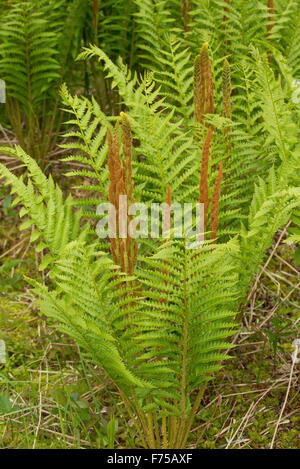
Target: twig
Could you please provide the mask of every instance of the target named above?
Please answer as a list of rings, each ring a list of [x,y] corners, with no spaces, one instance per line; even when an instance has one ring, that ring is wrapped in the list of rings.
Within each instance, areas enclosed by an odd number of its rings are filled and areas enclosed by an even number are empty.
[[[299,350],[299,346],[295,344],[295,351],[292,357],[292,364],[290,372],[288,385],[285,397],[280,413],[279,417],[277,421],[272,439],[270,446],[270,449],[274,449],[273,448],[280,423],[286,406],[291,386],[294,368],[296,363],[297,363],[297,355]]]

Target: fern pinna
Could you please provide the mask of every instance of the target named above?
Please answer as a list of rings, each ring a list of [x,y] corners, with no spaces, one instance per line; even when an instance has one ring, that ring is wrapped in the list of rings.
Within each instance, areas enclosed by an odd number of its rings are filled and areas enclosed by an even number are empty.
[[[0,173],[16,194],[16,204],[22,205],[20,215],[26,218],[21,228],[32,227],[32,240],[46,255],[40,269],[50,269],[48,285],[29,280],[39,298],[41,310],[55,321],[59,329],[72,337],[94,362],[102,366],[113,381],[136,425],[139,445],[146,448],[182,448],[186,446],[191,427],[200,408],[207,382],[221,366],[232,346],[230,339],[237,329],[236,316],[276,231],[287,222],[300,202],[299,173],[298,108],[287,103],[292,91],[292,70],[298,64],[295,51],[289,55],[290,63],[284,60],[278,47],[270,47],[284,28],[266,28],[272,23],[268,9],[255,1],[256,12],[264,20],[259,24],[248,16],[248,2],[239,1],[242,10],[235,9],[232,2],[211,1],[193,7],[193,2],[185,2],[184,9],[177,8],[177,15],[183,15],[183,40],[177,38],[171,26],[166,34],[159,37],[152,21],[150,39],[146,35],[142,14],[137,14],[139,34],[144,41],[140,49],[145,65],[154,69],[140,76],[131,71],[120,61],[114,63],[101,48],[93,46],[83,51],[81,59],[99,59],[102,69],[116,90],[126,114],[107,117],[96,101],[71,94],[65,85],[61,91],[64,106],[71,116],[64,146],[71,153],[63,161],[80,163],[80,169],[71,170],[68,175],[86,178],[90,184],[80,184],[79,190],[86,189],[91,197],[64,197],[51,178],[44,175],[34,160],[19,148],[2,150],[19,159],[28,170],[20,179],[1,164]],[[105,242],[97,238],[94,227],[98,218],[95,207],[102,201],[117,204],[118,195],[127,195],[131,201],[148,203],[204,202],[206,241],[200,249],[190,249],[186,238],[177,239],[170,228],[165,239],[117,239]],[[170,27],[173,23],[167,8],[168,2],[135,2],[140,11],[151,12],[154,7]],[[247,46],[253,34],[261,35],[266,52]],[[219,33],[213,25],[216,16],[226,23],[226,28]],[[240,42],[230,35],[235,24],[239,26]],[[194,32],[201,27],[202,32],[204,45],[200,44]],[[273,18],[285,8],[279,1],[278,10],[272,13]],[[231,50],[230,58],[223,48]]]

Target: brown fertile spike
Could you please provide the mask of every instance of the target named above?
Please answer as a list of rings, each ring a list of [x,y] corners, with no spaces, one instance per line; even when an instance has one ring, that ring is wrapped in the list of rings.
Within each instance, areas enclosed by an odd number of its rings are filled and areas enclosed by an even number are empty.
[[[209,161],[211,144],[213,132],[212,126],[208,130],[207,136],[203,146],[202,155],[201,167],[200,186],[200,191],[199,202],[204,204],[204,230],[206,229],[208,216],[209,198],[209,190],[208,175]]]
[[[127,115],[123,112],[120,113],[121,124],[123,136],[123,161],[124,175],[123,179],[124,183],[123,193],[127,195],[128,199],[128,204],[134,204],[134,199],[133,195],[134,185],[132,175],[132,150],[133,146],[132,141],[132,135],[130,123]],[[131,274],[134,270],[137,261],[137,257],[138,243],[127,234],[126,244],[124,242],[124,258],[126,258],[124,265],[125,271]],[[127,217],[127,225],[130,221],[130,217]]]
[[[217,238],[217,233],[219,222],[219,209],[220,191],[223,173],[223,164],[221,160],[219,167],[219,169],[217,177],[214,185],[212,197],[211,214],[211,224],[210,228],[211,234],[211,239],[214,240]]]
[[[115,152],[115,146],[114,141],[115,135],[112,135],[111,131],[109,129],[107,133],[108,154],[108,158],[109,180],[110,180],[109,187],[109,200],[114,206],[116,202],[116,190],[115,186],[116,182],[115,165],[115,161],[116,157]]]
[[[118,134],[114,129],[113,135],[109,129],[107,133],[108,155],[108,161],[109,177],[110,181],[109,186],[109,199],[110,203],[114,206],[117,213],[118,209],[118,196],[117,185],[121,172],[120,159]],[[114,262],[119,265],[120,263],[120,254],[119,247],[118,238],[110,238],[110,248],[113,258]]]
[[[121,124],[123,136],[123,161],[121,158],[118,128],[116,128],[112,134],[109,130],[107,134],[108,152],[108,164],[110,184],[109,185],[109,202],[114,205],[116,213],[116,238],[110,238],[110,247],[114,262],[120,266],[122,271],[128,273],[133,273],[137,260],[137,252],[138,246],[136,240],[129,237],[128,228],[128,224],[130,220],[127,213],[127,207],[120,205],[120,196],[127,195],[127,200],[128,204],[134,203],[133,196],[132,161],[132,139],[131,130],[128,118],[125,113],[121,113]],[[124,228],[120,225],[124,223]]]
[[[196,57],[194,67],[194,110],[195,120],[198,122],[203,123],[205,114],[214,114],[215,110],[214,99],[214,87],[212,69],[211,61],[209,56],[208,47],[208,43],[205,43],[202,47],[200,54]]]
[[[108,157],[109,186],[108,191],[108,197],[110,202],[113,206],[117,208],[116,179],[116,161],[118,158],[119,149],[116,145],[116,136],[114,131],[113,135],[109,129],[107,132]],[[120,264],[120,259],[118,246],[117,239],[113,238],[110,238],[110,250],[115,264]]]
[[[170,224],[170,218],[167,218],[167,213],[163,213],[163,221],[164,221],[162,229],[163,233],[165,233],[169,232],[171,227]],[[170,207],[172,203],[172,190],[170,185],[167,185],[166,193],[167,191],[165,203]],[[166,269],[163,272],[165,276],[169,276],[169,272],[166,267]],[[162,303],[166,303],[166,300],[161,298],[159,301]],[[168,265],[168,261],[163,261],[166,265],[167,268]],[[168,281],[169,280],[165,280],[165,284],[167,285]]]
[[[226,7],[224,9],[224,15],[223,20],[224,22],[228,21],[228,17],[227,14],[229,9],[230,8]],[[231,0],[225,0],[226,3],[230,4],[231,2]]]
[[[196,122],[200,122],[202,118],[201,94],[201,59],[199,54],[195,59],[194,66],[194,115]]]
[[[172,193],[171,186],[169,185],[167,185],[167,191],[166,204],[171,205],[172,201]]]
[[[272,29],[274,25],[273,22],[274,22],[275,8],[274,4],[274,0],[268,0],[267,4],[268,10],[268,21],[267,30],[270,32]]]
[[[132,167],[132,135],[130,123],[128,118],[125,113],[121,112],[120,114],[122,130],[123,134],[123,152],[124,158],[123,162],[124,170],[124,178],[126,193],[128,197],[128,201],[132,203],[133,197],[133,190]]]
[[[197,122],[201,122],[202,116],[201,95],[200,89],[201,85],[201,64],[200,55],[198,55],[195,60],[194,65],[194,115],[195,119]]]
[[[93,0],[93,28],[96,35],[98,23],[99,7],[99,0]]]

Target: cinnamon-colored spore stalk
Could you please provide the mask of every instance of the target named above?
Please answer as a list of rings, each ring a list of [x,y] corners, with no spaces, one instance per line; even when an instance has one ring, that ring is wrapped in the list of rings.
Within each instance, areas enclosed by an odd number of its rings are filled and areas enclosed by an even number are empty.
[[[122,271],[132,275],[137,261],[137,255],[138,245],[135,239],[129,237],[128,226],[131,219],[120,204],[120,196],[127,196],[128,205],[134,203],[134,199],[133,194],[134,184],[132,176],[132,137],[130,124],[127,115],[121,112],[121,123],[123,138],[123,158],[121,158],[120,148],[119,131],[118,126],[112,131],[108,131],[107,135],[108,151],[109,187],[109,201],[115,207],[116,213],[116,238],[110,237],[110,247],[114,262],[121,267]]]
[[[208,49],[209,45],[206,42],[202,47],[200,54],[196,57],[194,67],[194,110],[195,120],[200,123],[204,123],[206,113],[207,114],[214,114],[215,110],[214,97],[214,88],[212,66]]]
[[[199,202],[204,204],[204,230],[206,229],[208,217],[209,201],[209,162],[210,156],[211,146],[213,131],[212,127],[209,127],[207,135],[203,147],[202,152],[202,156],[200,178],[200,191]]]
[[[219,165],[219,169],[217,177],[214,185],[211,204],[211,221],[210,223],[211,239],[214,240],[217,238],[217,232],[219,224],[219,203],[221,191],[221,185],[223,173],[223,165],[222,160]]]

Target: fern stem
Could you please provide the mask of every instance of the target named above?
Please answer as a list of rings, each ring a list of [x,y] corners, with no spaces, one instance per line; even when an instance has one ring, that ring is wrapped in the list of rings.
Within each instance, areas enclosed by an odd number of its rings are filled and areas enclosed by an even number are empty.
[[[93,0],[92,11],[92,25],[94,37],[94,44],[98,45],[98,26],[99,8],[99,0]]]
[[[186,395],[187,391],[187,381],[188,349],[188,327],[189,323],[188,312],[189,311],[188,304],[188,293],[186,287],[187,283],[186,266],[186,253],[185,251],[184,274],[184,281],[183,304],[184,308],[183,315],[183,327],[182,350],[182,354],[181,387],[181,399],[180,403],[181,411],[181,420],[179,429],[178,434],[181,439],[184,431],[184,425],[187,415],[186,413],[187,405]]]
[[[153,443],[155,444],[154,436],[153,431],[153,425],[149,427],[148,416],[148,415],[144,413],[140,407],[137,397],[135,395],[135,389],[133,392],[133,396],[131,397],[132,407],[133,405],[135,415],[137,415],[139,421],[143,432],[143,441],[145,445],[145,448],[152,448]]]
[[[202,153],[201,167],[200,180],[200,191],[199,202],[204,204],[204,232],[207,225],[208,218],[209,200],[209,185],[208,170],[209,166],[210,150],[212,138],[212,134],[213,130],[211,126],[208,130],[207,136],[204,143]]]
[[[150,413],[147,413],[147,417],[149,433],[150,435],[151,447],[152,449],[156,449],[156,444],[154,432],[154,422],[153,415],[150,411]]]
[[[174,448],[175,443],[178,432],[178,420],[176,416],[171,416],[169,420],[169,440],[170,448]]]
[[[224,9],[224,13],[223,22],[226,23],[229,19],[228,15],[229,9],[229,7],[225,6]],[[226,3],[229,4],[231,3],[231,0],[225,0]],[[225,27],[226,29],[226,24]]]
[[[160,448],[161,445],[160,444],[161,439],[160,435],[160,431],[158,421],[156,417],[154,420],[154,431],[156,442],[156,447],[159,448]]]
[[[184,29],[186,32],[190,30],[190,25],[189,27],[190,21],[191,0],[181,0],[182,3],[181,8],[181,12]]]
[[[207,386],[203,385],[198,392],[192,409],[188,418],[184,423],[183,427],[183,431],[180,433],[178,443],[176,447],[179,448],[184,448],[186,444],[192,424],[193,424],[194,420],[201,403],[206,387]]]
[[[140,438],[143,445],[146,449],[148,446],[147,441],[145,438],[145,433],[142,421],[139,417],[139,413],[137,409],[137,405],[136,399],[134,399],[130,400],[127,396],[125,392],[123,392],[121,388],[115,384],[122,399],[126,408],[130,418],[136,416],[136,419],[134,419],[134,422]]]
[[[217,233],[219,222],[219,209],[220,191],[222,179],[223,171],[223,164],[221,160],[219,167],[219,169],[217,177],[214,185],[211,203],[211,224],[210,228],[211,234],[211,239],[214,240],[217,238]]]
[[[274,19],[275,11],[274,0],[268,0],[267,4],[268,12],[268,22],[267,27],[268,33],[270,33],[274,26]]]
[[[164,414],[162,417],[162,449],[167,449],[168,447],[168,441],[167,428],[166,417]]]
[[[152,449],[152,445],[153,445],[155,449],[155,444],[153,432],[153,427],[149,427],[146,414],[144,414],[142,410],[139,407],[138,402],[136,405],[137,414],[140,420],[144,433],[146,437],[146,447]]]

